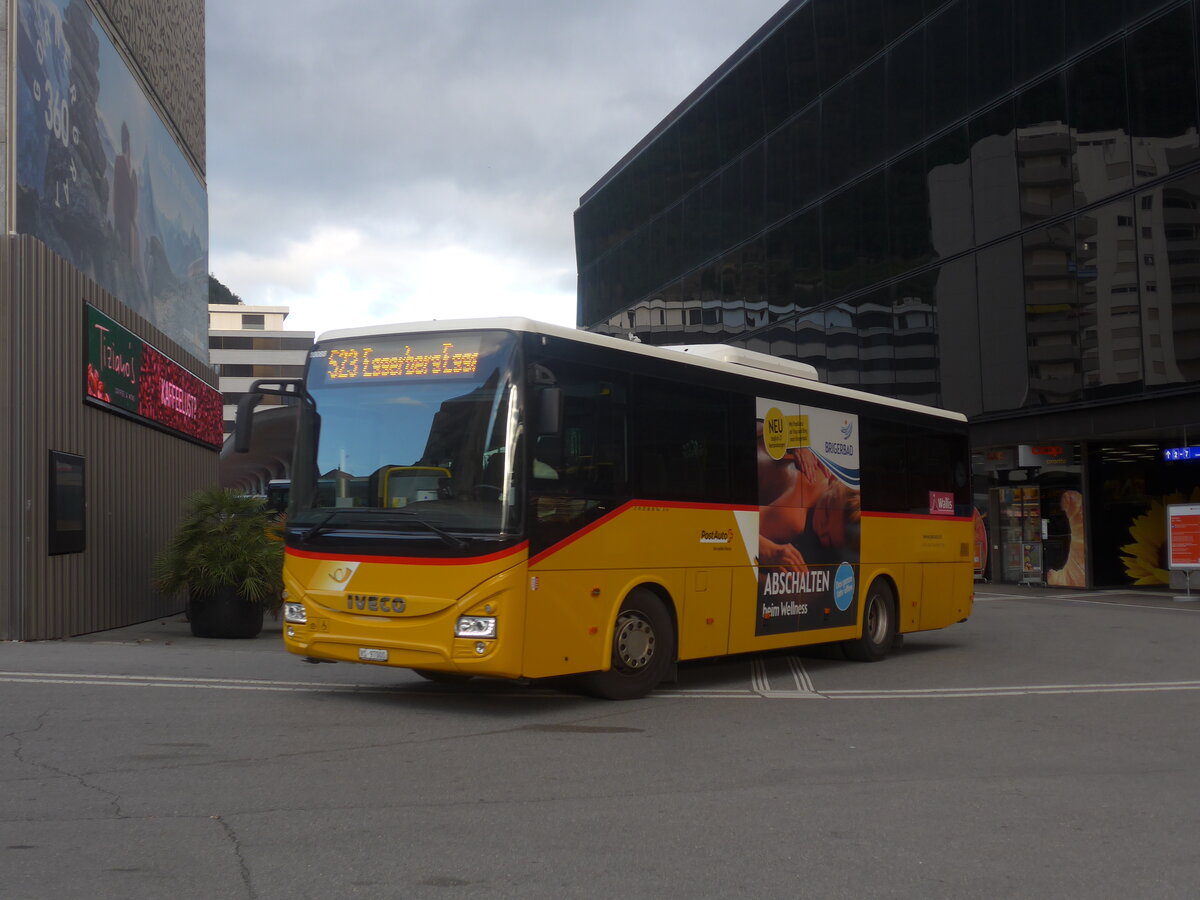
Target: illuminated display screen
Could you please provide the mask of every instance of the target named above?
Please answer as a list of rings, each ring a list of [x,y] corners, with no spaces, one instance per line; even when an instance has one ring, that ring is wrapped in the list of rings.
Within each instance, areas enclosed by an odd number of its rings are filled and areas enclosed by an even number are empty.
[[[481,352],[481,337],[476,334],[443,335],[367,338],[346,346],[320,348],[311,353],[310,381],[316,381],[331,385],[372,381],[445,380],[474,377],[478,371]]]
[[[221,393],[89,304],[85,316],[87,359],[86,398],[94,405],[115,410],[148,421],[216,448],[223,444],[223,403]]]

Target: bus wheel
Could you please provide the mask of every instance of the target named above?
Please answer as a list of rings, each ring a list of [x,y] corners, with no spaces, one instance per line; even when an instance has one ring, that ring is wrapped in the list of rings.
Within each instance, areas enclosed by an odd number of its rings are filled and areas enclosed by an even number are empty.
[[[620,700],[641,697],[656,687],[668,673],[674,657],[674,632],[671,618],[662,600],[650,591],[639,589],[631,592],[624,602],[618,615],[612,643],[611,667],[608,671],[588,673],[580,678],[585,692],[607,699]]]
[[[414,673],[429,681],[440,684],[461,684],[470,680],[473,676],[465,674],[424,669],[412,669]]]
[[[863,633],[859,639],[842,642],[842,646],[847,657],[855,661],[872,662],[884,659],[895,642],[897,630],[896,607],[893,591],[886,581],[878,579],[871,584],[867,593],[863,615]]]

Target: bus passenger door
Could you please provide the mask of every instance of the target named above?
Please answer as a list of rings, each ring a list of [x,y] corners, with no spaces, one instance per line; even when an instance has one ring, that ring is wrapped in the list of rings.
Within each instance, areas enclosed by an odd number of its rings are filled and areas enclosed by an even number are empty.
[[[706,568],[689,570],[685,599],[679,624],[679,659],[695,659],[723,655],[728,652],[732,578],[732,568]]]

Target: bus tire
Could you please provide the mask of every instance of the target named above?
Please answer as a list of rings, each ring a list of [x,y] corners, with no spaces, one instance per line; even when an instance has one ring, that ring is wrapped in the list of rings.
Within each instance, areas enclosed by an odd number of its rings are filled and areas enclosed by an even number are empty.
[[[672,619],[663,601],[650,590],[636,588],[628,595],[619,612],[614,630],[611,652],[611,668],[606,671],[587,673],[580,677],[583,691],[598,697],[614,700],[634,699],[649,693],[668,675],[674,662],[675,638]]]
[[[848,659],[864,662],[874,662],[884,659],[897,639],[897,623],[896,604],[893,590],[884,579],[876,579],[868,588],[863,613],[863,630],[860,638],[843,642],[843,650]]]
[[[425,669],[413,669],[412,671],[422,678],[434,683],[443,684],[461,684],[470,680],[473,676],[466,674]]]

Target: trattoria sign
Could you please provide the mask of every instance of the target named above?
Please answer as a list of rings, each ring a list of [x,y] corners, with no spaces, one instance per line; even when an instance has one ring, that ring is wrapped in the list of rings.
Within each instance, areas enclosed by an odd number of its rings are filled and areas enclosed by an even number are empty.
[[[85,308],[85,343],[87,348],[86,399],[92,404],[138,418],[218,449],[223,441],[223,413],[222,396],[218,391],[89,304]]]

